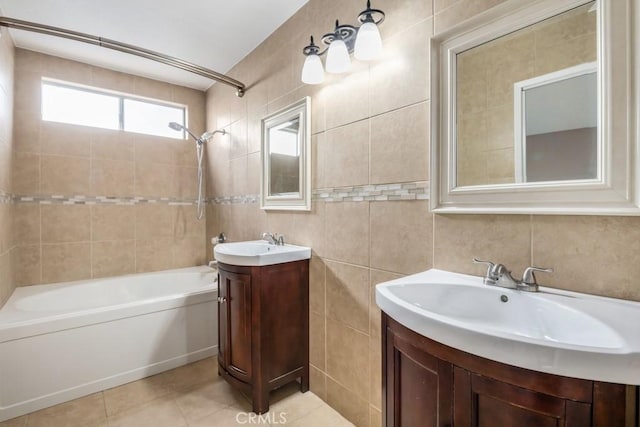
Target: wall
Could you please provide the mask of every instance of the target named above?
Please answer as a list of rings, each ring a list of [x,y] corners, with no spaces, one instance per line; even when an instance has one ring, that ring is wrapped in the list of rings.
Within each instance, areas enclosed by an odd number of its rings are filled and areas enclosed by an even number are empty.
[[[457,151],[459,164],[458,185],[485,185],[515,182],[514,154],[514,111],[513,88],[514,83],[584,63],[597,61],[596,13],[587,12],[592,4],[588,4],[524,29],[515,32],[459,54],[458,73],[458,140]]]
[[[503,262],[519,275],[529,265],[555,268],[555,274],[539,276],[541,283],[572,290],[640,301],[639,266],[635,259],[640,247],[640,217],[493,215],[432,215],[421,190],[429,176],[429,37],[502,1],[498,0],[391,0],[372,4],[385,10],[388,19],[381,25],[386,57],[370,65],[355,63],[354,70],[343,76],[331,76],[321,87],[301,85],[302,49],[311,33],[318,37],[331,29],[336,18],[352,23],[365,2],[312,0],[233,69],[230,74],[249,85],[245,98],[235,98],[233,89],[216,83],[207,94],[207,127],[227,127],[232,138],[214,144],[209,152],[208,192],[213,201],[207,212],[207,234],[209,238],[223,231],[233,240],[257,239],[262,231],[285,233],[288,242],[312,246],[310,296],[311,390],[359,426],[380,426],[381,418],[379,311],[374,301],[376,283],[434,267],[482,276],[484,269],[470,262],[473,257]],[[309,212],[261,212],[254,198],[259,192],[260,118],[307,95],[312,97],[313,210]]]
[[[13,171],[14,191],[16,197],[14,229],[18,246],[13,255],[15,285],[26,285],[93,278],[205,264],[206,260],[205,221],[195,221],[196,165],[195,143],[187,141],[42,121],[40,117],[40,85],[42,76],[136,95],[188,105],[188,125],[196,133],[203,132],[205,96],[202,92],[17,48],[15,66],[15,151]]]
[[[15,288],[12,277],[11,253],[15,246],[12,231],[13,211],[14,207],[11,202],[11,170],[13,146],[13,96],[14,74],[14,46],[6,28],[0,26],[0,308],[8,298]]]

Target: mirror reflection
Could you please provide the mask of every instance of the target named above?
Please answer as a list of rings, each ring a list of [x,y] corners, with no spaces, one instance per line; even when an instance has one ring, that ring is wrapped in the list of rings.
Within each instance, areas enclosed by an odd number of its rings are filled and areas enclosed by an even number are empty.
[[[269,157],[269,196],[295,194],[300,193],[300,120],[297,116],[296,118],[273,127],[269,129],[269,145],[268,149]]]
[[[456,61],[456,186],[466,186],[591,179],[598,179],[600,143],[598,135],[597,10],[592,2],[457,54]]]

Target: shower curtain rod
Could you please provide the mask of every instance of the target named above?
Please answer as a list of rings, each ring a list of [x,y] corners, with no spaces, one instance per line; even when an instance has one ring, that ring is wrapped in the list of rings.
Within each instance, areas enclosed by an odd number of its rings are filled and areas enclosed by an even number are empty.
[[[86,43],[134,55],[175,67],[219,82],[236,88],[236,94],[239,98],[243,96],[246,88],[244,84],[239,81],[220,73],[174,57],[128,44],[88,34],[37,23],[0,16],[0,26],[39,33],[73,40]]]

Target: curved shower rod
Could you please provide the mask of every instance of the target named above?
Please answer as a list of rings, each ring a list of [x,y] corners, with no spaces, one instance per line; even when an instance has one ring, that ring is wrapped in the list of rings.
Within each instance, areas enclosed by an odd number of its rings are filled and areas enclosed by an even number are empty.
[[[0,16],[0,26],[39,33],[78,41],[138,56],[178,68],[219,82],[236,88],[236,96],[241,97],[244,95],[246,87],[243,83],[230,77],[220,73],[177,58],[132,45],[105,38],[61,28],[17,19]]]

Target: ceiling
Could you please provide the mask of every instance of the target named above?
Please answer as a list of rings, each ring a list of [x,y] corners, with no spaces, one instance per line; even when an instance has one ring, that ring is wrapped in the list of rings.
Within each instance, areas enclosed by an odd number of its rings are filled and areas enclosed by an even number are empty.
[[[309,0],[124,0],[0,0],[0,13],[4,16],[73,30],[130,44],[185,60],[221,73],[227,72]],[[149,60],[99,47],[61,38],[21,30],[11,29],[10,33],[17,47],[41,52],[115,70],[152,78],[201,90],[207,90],[213,82],[206,78]]]

